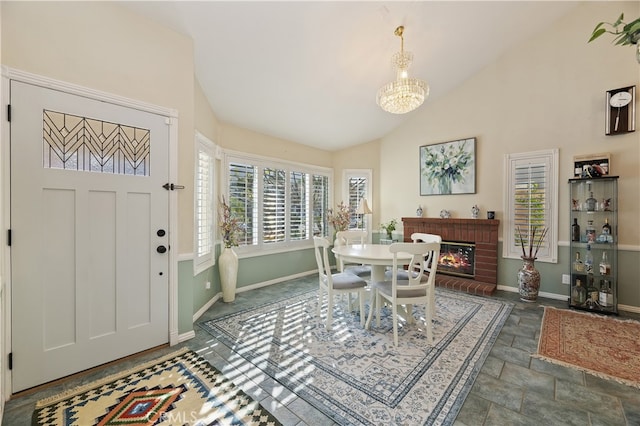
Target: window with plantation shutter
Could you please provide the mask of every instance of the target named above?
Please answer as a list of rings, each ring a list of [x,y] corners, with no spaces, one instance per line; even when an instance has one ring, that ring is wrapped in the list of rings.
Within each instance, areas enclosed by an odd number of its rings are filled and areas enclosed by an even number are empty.
[[[538,261],[557,262],[557,249],[558,239],[557,235],[558,203],[558,150],[546,150],[528,153],[508,154],[505,158],[505,174],[507,178],[505,185],[505,215],[503,227],[503,251],[504,257],[514,258],[527,257],[535,255]]]
[[[257,244],[257,237],[258,211],[257,207],[258,193],[258,182],[256,178],[258,171],[256,166],[250,164],[230,163],[227,168],[228,172],[228,202],[232,213],[239,221],[242,225],[237,241],[240,246],[253,245]]]
[[[195,144],[196,144],[194,194],[194,273],[197,274],[214,265],[215,261],[214,248],[215,216],[214,168],[215,164],[215,144],[200,133],[196,133]]]
[[[260,157],[237,154],[229,154],[224,157],[228,172],[228,197],[230,207],[243,226],[243,234],[239,240],[239,253],[263,249],[286,249],[290,247],[307,247],[311,245],[313,236],[328,235],[327,210],[329,206],[330,170],[299,164],[282,162]]]
[[[372,172],[368,169],[359,170],[353,169],[349,169],[344,171],[344,181],[347,185],[345,189],[345,203],[348,203],[349,209],[351,213],[349,229],[363,229],[368,231],[370,236],[372,231],[371,226],[371,215],[358,214],[357,211],[363,199],[366,199],[370,209],[371,207],[371,190]]]

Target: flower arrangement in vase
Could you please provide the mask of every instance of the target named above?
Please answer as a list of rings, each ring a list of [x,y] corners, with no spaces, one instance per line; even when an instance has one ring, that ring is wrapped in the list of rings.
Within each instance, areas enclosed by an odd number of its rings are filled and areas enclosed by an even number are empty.
[[[237,233],[242,229],[239,221],[233,214],[230,207],[226,202],[225,198],[222,197],[220,208],[221,213],[220,214],[219,226],[222,233],[222,239],[225,248],[231,248],[239,245],[237,241]]]
[[[347,230],[349,226],[351,213],[348,206],[341,201],[338,205],[336,209],[328,208],[328,222],[333,228],[335,232]]]
[[[389,221],[390,222],[383,223],[380,225],[380,229],[384,230],[386,232],[387,236],[388,239],[392,239],[392,234],[395,229],[396,231],[396,225],[398,224],[397,220],[394,218]]]

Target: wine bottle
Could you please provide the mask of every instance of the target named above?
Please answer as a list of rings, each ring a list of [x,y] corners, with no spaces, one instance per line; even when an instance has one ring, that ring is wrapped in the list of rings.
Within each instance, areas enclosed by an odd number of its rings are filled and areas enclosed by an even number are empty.
[[[586,235],[586,239],[587,243],[595,242],[596,240],[596,233],[595,228],[593,225],[593,220],[588,220],[588,222],[585,233]]]
[[[607,251],[603,251],[602,256],[602,258],[599,265],[599,270],[601,275],[609,275],[611,272],[611,265],[608,259]]]
[[[577,217],[573,219],[572,230],[572,241],[577,242],[581,241],[580,240],[580,226],[577,221]]]
[[[581,281],[580,279],[576,279],[576,284],[572,291],[572,300],[574,304],[578,305],[582,305],[585,303],[586,299],[586,289],[582,286]]]
[[[575,272],[584,272],[584,264],[581,259],[580,256],[580,252],[576,252],[575,255],[575,259],[573,263],[573,268]]]
[[[613,294],[612,290],[610,286],[610,280],[601,280],[601,286],[599,294],[599,304],[603,307],[609,307],[613,306]]]
[[[585,203],[587,212],[588,211],[595,211],[597,207],[597,200],[594,198],[593,193],[594,192],[590,192],[590,197],[586,199]]]

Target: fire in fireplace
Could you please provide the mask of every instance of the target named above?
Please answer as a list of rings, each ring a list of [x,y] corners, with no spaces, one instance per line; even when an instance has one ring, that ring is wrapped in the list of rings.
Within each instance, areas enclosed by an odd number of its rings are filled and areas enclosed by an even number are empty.
[[[474,266],[475,264],[475,244],[468,242],[443,241],[441,244],[440,254],[438,262],[438,273],[442,273],[470,278],[474,278],[475,274]]]

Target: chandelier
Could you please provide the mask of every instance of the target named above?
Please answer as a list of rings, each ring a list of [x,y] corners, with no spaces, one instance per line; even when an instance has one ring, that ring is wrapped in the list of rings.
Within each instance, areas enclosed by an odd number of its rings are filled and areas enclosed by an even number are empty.
[[[413,59],[413,54],[410,52],[405,52],[403,48],[404,42],[403,36],[404,26],[398,26],[393,34],[400,37],[401,41],[401,50],[392,56],[392,64],[397,71],[397,80],[387,83],[378,90],[376,102],[385,111],[395,114],[403,114],[412,111],[421,105],[429,93],[429,86],[422,80],[408,77],[408,69]]]

